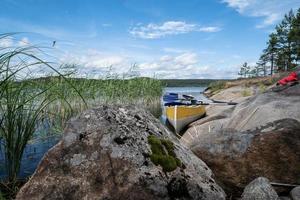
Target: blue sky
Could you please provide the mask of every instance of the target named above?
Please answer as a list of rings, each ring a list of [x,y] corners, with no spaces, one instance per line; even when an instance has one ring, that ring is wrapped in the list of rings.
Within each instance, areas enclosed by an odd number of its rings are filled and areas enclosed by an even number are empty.
[[[274,27],[290,9],[298,9],[300,5],[300,0],[97,0],[1,0],[0,25],[0,32],[24,32],[12,38],[8,38],[4,41],[0,41],[0,46],[34,44],[46,47],[52,47],[52,41],[57,41],[50,54],[54,57],[57,62],[74,63],[80,64],[80,73],[100,73],[106,70],[108,66],[112,65],[114,70],[119,73],[126,72],[133,64],[137,64],[143,76],[166,78],[236,78],[239,66],[246,61],[252,65],[256,62],[268,39],[268,35]]]

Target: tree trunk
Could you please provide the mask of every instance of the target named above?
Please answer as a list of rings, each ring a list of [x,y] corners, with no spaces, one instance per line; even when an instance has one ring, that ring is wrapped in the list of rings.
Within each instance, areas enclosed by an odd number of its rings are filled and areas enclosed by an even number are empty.
[[[271,77],[273,74],[273,72],[274,68],[273,70],[274,66],[274,55],[272,53],[271,58]]]

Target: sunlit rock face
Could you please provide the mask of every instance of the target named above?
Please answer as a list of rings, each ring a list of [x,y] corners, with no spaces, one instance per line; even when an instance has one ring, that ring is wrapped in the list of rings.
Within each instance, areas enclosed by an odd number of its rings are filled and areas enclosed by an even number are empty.
[[[228,195],[231,193],[240,196],[245,186],[257,177],[263,176],[273,182],[288,183],[298,183],[300,179],[300,93],[300,84],[275,92],[271,91],[251,97],[235,106],[227,106],[221,109],[215,108],[214,112],[206,118],[200,120],[190,127],[184,135],[181,140],[188,147],[211,168],[217,178],[215,178]],[[276,189],[280,192],[284,192],[283,189]]]
[[[72,119],[68,124],[61,141],[46,154],[32,177],[18,193],[17,199],[140,199],[209,199],[214,200],[225,199],[225,193],[215,182],[211,170],[189,150],[180,144],[176,137],[166,130],[162,124],[148,112],[132,107],[108,106],[102,106],[98,108],[86,111],[76,118]],[[155,165],[151,160],[152,150],[148,140],[150,135],[164,139],[172,148],[172,155],[181,161],[165,170],[160,164]]]

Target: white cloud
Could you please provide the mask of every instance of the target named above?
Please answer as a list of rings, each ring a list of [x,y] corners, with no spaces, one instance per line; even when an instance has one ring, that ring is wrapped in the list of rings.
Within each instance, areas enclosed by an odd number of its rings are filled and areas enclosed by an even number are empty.
[[[139,64],[139,66],[143,75],[148,76],[152,76],[155,74],[159,75],[160,78],[186,78],[190,76],[191,77],[199,67],[199,61],[198,56],[196,53],[192,52],[187,52],[174,56],[166,55],[162,56],[158,59],[148,62],[144,62]]]
[[[221,30],[219,27],[203,27],[198,29],[200,30],[198,31],[205,32],[217,32]]]
[[[26,37],[21,38],[19,41],[13,41],[16,40],[16,39],[10,36],[6,36],[8,37],[1,38],[0,41],[0,47],[4,48],[18,46],[25,46],[30,44],[29,39]]]
[[[225,64],[215,63],[206,63],[202,62],[198,53],[190,51],[182,53],[173,53],[169,55],[168,54],[158,57],[145,60],[137,61],[135,57],[121,54],[105,53],[93,49],[86,52],[78,52],[75,54],[66,54],[61,58],[61,62],[68,63],[74,63],[80,65],[79,73],[88,75],[96,78],[100,76],[107,75],[108,68],[111,64],[113,68],[113,73],[117,73],[121,76],[129,70],[133,63],[137,64],[141,76],[155,77],[160,78],[228,78],[232,78],[236,76],[238,69],[237,69]]]
[[[228,6],[233,8],[241,14],[246,16],[255,17],[261,17],[263,18],[262,22],[256,25],[257,28],[263,28],[276,23],[282,19],[284,15],[285,14],[291,9],[297,9],[300,5],[300,1],[298,0],[222,0],[222,2],[227,4]]]
[[[178,65],[187,66],[195,64],[198,62],[198,58],[197,54],[193,53],[185,53],[181,55],[180,55],[176,57],[175,56],[174,62]]]
[[[219,27],[212,27],[214,26],[206,27],[200,27],[199,25],[195,24],[187,23],[183,21],[168,21],[161,24],[157,24],[151,23],[145,26],[140,25],[140,24],[130,29],[129,33],[134,36],[137,37],[145,39],[155,39],[163,37],[169,35],[175,35],[187,33],[192,32],[217,32],[221,30]]]
[[[166,56],[162,56],[160,59],[161,62],[168,62],[173,60],[173,57],[168,55],[164,55]]]
[[[8,37],[10,36],[2,38],[0,40],[0,48],[3,48],[12,47],[13,43],[13,41],[12,37]]]
[[[245,8],[249,6],[251,0],[223,0],[223,2],[228,3],[228,6],[233,8],[237,9],[237,11],[241,13],[243,12]]]
[[[65,53],[61,59],[60,60],[61,62],[66,63],[75,63],[84,67],[87,68],[95,69],[95,70],[99,69],[100,71],[106,69],[111,66],[116,67],[120,73],[124,72],[128,69],[124,69],[127,67],[130,68],[130,65],[126,56],[114,54],[108,54],[95,50],[91,49],[93,50],[89,50],[85,53],[81,53],[77,54]]]
[[[30,44],[29,39],[27,37],[23,37],[18,43],[19,46],[25,46]]]

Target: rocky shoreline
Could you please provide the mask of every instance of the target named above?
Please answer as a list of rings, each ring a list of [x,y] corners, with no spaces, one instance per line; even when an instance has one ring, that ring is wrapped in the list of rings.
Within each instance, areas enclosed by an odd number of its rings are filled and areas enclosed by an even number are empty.
[[[212,200],[233,199],[252,200],[299,199],[299,187],[272,187],[273,182],[280,183],[299,184],[300,178],[300,85],[296,85],[286,90],[278,93],[269,91],[258,93],[256,86],[248,97],[243,95],[244,88],[240,86],[233,87],[223,90],[211,97],[217,100],[238,102],[237,105],[216,104],[207,107],[207,116],[191,124],[187,131],[180,140],[176,137],[148,112],[131,106],[102,106],[84,112],[76,118],[70,120],[64,132],[63,139],[46,154],[31,178],[20,190],[16,199],[145,199],[203,199]]]
[[[299,185],[300,179],[300,102],[300,84],[294,86],[278,92],[274,92],[268,88],[262,92],[259,91],[257,86],[236,86],[222,90],[216,94],[210,95],[208,90],[206,92],[210,98],[223,101],[233,101],[239,103],[236,105],[211,105],[207,107],[207,117],[199,120],[191,124],[180,141],[190,149],[210,167],[216,176],[216,180],[228,195],[238,198],[242,193],[247,184],[256,178],[261,176],[266,177],[273,182],[287,183]],[[277,187],[275,188],[279,195],[287,195],[292,188],[284,187]],[[248,90],[251,95],[247,96],[243,95],[244,90]]]

